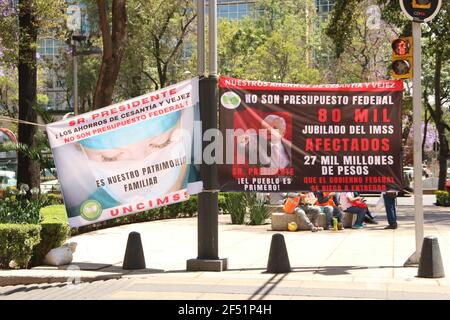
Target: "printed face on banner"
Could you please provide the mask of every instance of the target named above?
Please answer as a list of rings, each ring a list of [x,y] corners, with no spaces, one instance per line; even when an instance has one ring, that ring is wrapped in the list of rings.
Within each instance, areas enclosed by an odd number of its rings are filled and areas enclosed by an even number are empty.
[[[86,157],[88,165],[96,180],[96,184],[102,186],[110,196],[122,204],[130,202],[138,202],[142,199],[155,197],[162,194],[167,194],[184,188],[183,184],[187,168],[187,151],[181,140],[182,136],[180,128],[182,114],[186,111],[177,111],[157,118],[150,122],[145,122],[116,130],[112,136],[107,134],[81,140],[79,144]],[[166,168],[159,168],[162,158],[167,158]],[[127,140],[116,138],[117,136],[128,137]]]
[[[177,202],[187,200],[190,194],[194,194],[202,190],[198,171],[191,163],[194,118],[198,112],[197,79],[172,86],[169,90],[153,93],[69,119],[48,125],[47,128],[71,226],[79,226],[142,211]]]
[[[402,81],[385,81],[373,83],[362,83],[338,85],[308,85],[282,84],[257,81],[251,81],[220,77],[220,129],[224,137],[234,136],[234,148],[225,147],[223,152],[227,159],[233,158],[233,163],[219,164],[219,183],[222,191],[275,192],[304,191],[352,191],[363,192],[372,191],[401,190],[403,186],[401,132],[401,106],[403,87]],[[232,150],[234,157],[229,157]]]
[[[235,143],[236,146],[232,171],[235,178],[248,177],[256,173],[271,176],[276,175],[282,171],[284,172],[290,170],[292,166],[291,149],[292,127],[291,115],[286,112],[262,112],[258,110],[246,109],[242,111],[234,113]]]

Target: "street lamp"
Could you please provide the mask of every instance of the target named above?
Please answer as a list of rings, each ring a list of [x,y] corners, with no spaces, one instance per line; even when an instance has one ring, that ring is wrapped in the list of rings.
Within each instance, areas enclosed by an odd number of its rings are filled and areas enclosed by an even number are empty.
[[[74,99],[73,104],[74,116],[78,115],[78,76],[78,56],[87,55],[98,55],[102,54],[102,48],[94,47],[87,50],[77,51],[77,43],[86,40],[86,35],[72,34],[71,39],[72,50],[73,64],[73,95]]]
[[[82,35],[80,35],[72,34],[71,41],[72,48],[73,66],[73,98],[74,96],[73,104],[74,116],[78,115],[78,69],[77,48],[77,42],[80,42],[86,39],[86,37]]]

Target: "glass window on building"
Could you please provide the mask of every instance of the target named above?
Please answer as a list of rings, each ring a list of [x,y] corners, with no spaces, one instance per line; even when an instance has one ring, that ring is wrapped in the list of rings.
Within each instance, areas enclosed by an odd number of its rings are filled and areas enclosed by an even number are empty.
[[[217,6],[218,18],[222,18],[232,20],[242,19],[250,15],[254,15],[254,6],[255,0],[251,1],[239,0],[217,0]],[[208,7],[208,1],[205,1],[205,16],[208,12],[207,5]]]
[[[331,12],[334,6],[334,0],[316,0],[316,5],[317,13],[320,15],[326,15]]]

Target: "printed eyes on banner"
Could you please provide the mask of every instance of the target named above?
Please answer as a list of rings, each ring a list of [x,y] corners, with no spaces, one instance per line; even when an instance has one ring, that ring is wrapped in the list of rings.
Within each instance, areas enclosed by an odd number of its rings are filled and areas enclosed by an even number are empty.
[[[129,161],[140,160],[155,152],[165,148],[174,143],[180,140],[181,130],[177,129],[172,129],[172,130],[156,137],[152,137],[117,149],[99,149],[99,150],[87,148],[84,149],[87,156],[90,160],[101,162]]]
[[[228,109],[235,109],[240,106],[241,100],[240,98],[236,93],[232,92],[227,92],[223,94],[221,98],[221,102],[222,106]]]

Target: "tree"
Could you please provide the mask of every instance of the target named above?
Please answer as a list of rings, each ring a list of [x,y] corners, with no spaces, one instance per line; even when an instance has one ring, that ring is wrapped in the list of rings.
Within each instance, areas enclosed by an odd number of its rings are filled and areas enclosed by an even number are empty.
[[[158,0],[148,1],[130,0],[129,18],[130,22],[128,35],[129,39],[129,45],[126,51],[124,61],[124,69],[120,76],[118,95],[125,97],[136,96],[150,90],[156,90],[174,82],[179,81],[184,71],[183,60],[183,50],[190,46],[187,40],[194,29],[193,23],[196,17],[195,2],[187,0]]]
[[[424,82],[423,89],[425,105],[437,129],[440,144],[439,161],[439,189],[444,191],[447,172],[447,162],[449,158],[449,142],[447,137],[450,132],[447,115],[450,102],[450,92],[449,88],[450,82],[449,66],[450,54],[450,35],[448,31],[450,27],[450,5],[449,1],[444,1],[440,12],[433,21],[423,25],[423,37],[424,41],[423,50],[424,54],[423,65]],[[356,0],[336,0],[335,9],[327,32],[334,44],[335,52],[337,57],[343,54],[348,46],[354,41],[355,20],[355,12]],[[382,19],[388,23],[395,26],[400,35],[411,35],[411,22],[406,19],[400,9],[399,1],[378,0],[369,2],[380,6]],[[379,43],[380,47],[390,48],[390,42]],[[403,137],[409,136],[410,125],[408,125]]]
[[[332,63],[336,82],[364,82],[384,80],[388,78],[388,65],[390,61],[390,40],[396,36],[396,31],[395,26],[381,19],[381,9],[374,5],[375,1],[368,0],[360,1],[337,1],[335,7],[325,31],[329,41],[334,44],[334,48],[335,59],[333,65]]]
[[[255,16],[243,20],[233,21],[222,20],[219,25],[219,50],[218,55],[220,72],[230,76],[278,82],[309,83],[319,83],[321,78],[320,71],[314,66],[312,56],[313,49],[318,42],[318,29],[314,27],[317,19],[312,1],[289,0],[282,3],[272,0],[270,1],[258,1],[255,5]]]
[[[8,68],[17,68],[18,80],[18,104],[19,120],[33,123],[37,123],[37,78],[36,43],[38,32],[45,32],[51,30],[57,32],[64,21],[62,13],[66,3],[62,0],[56,0],[50,3],[43,0],[19,0],[17,8],[10,3],[2,3],[3,16],[0,22],[1,42],[3,55],[2,60]],[[17,181],[18,185],[25,183],[31,188],[40,186],[40,167],[38,161],[19,148],[18,155],[18,162]],[[37,130],[36,126],[20,122],[18,128],[18,136],[19,144],[31,150],[37,150]]]
[[[32,0],[19,0],[19,59],[18,66],[19,88],[19,119],[33,123],[37,123],[37,113],[34,107],[37,103],[37,81],[36,44],[38,31],[36,27],[36,8]],[[18,155],[18,165],[17,178],[18,184],[23,183],[27,184],[32,188],[40,186],[40,170],[39,163],[33,160],[19,150]],[[18,136],[19,134],[19,142],[25,143],[31,148],[36,147],[36,135],[37,127],[29,124],[19,123]]]
[[[423,73],[423,90],[424,104],[432,119],[437,130],[440,148],[438,156],[439,166],[439,178],[438,189],[444,191],[447,178],[448,159],[450,158],[448,134],[450,134],[450,128],[448,116],[450,101],[450,35],[448,31],[450,27],[450,3],[444,0],[441,9],[437,16],[430,22],[422,26],[423,53],[424,55],[422,67]],[[398,27],[403,29],[403,34],[410,33],[411,23],[409,22],[395,20],[395,15],[403,15],[400,10],[398,3],[388,3],[384,0],[378,0],[382,3],[387,3],[384,10],[386,17],[394,22],[397,21]]]
[[[122,59],[126,45],[127,37],[127,23],[126,0],[112,0],[112,9],[111,28],[109,21],[107,9],[107,0],[97,0],[99,21],[103,45],[103,55],[95,92],[93,105],[94,109],[100,108],[111,104],[115,85],[119,72]]]

